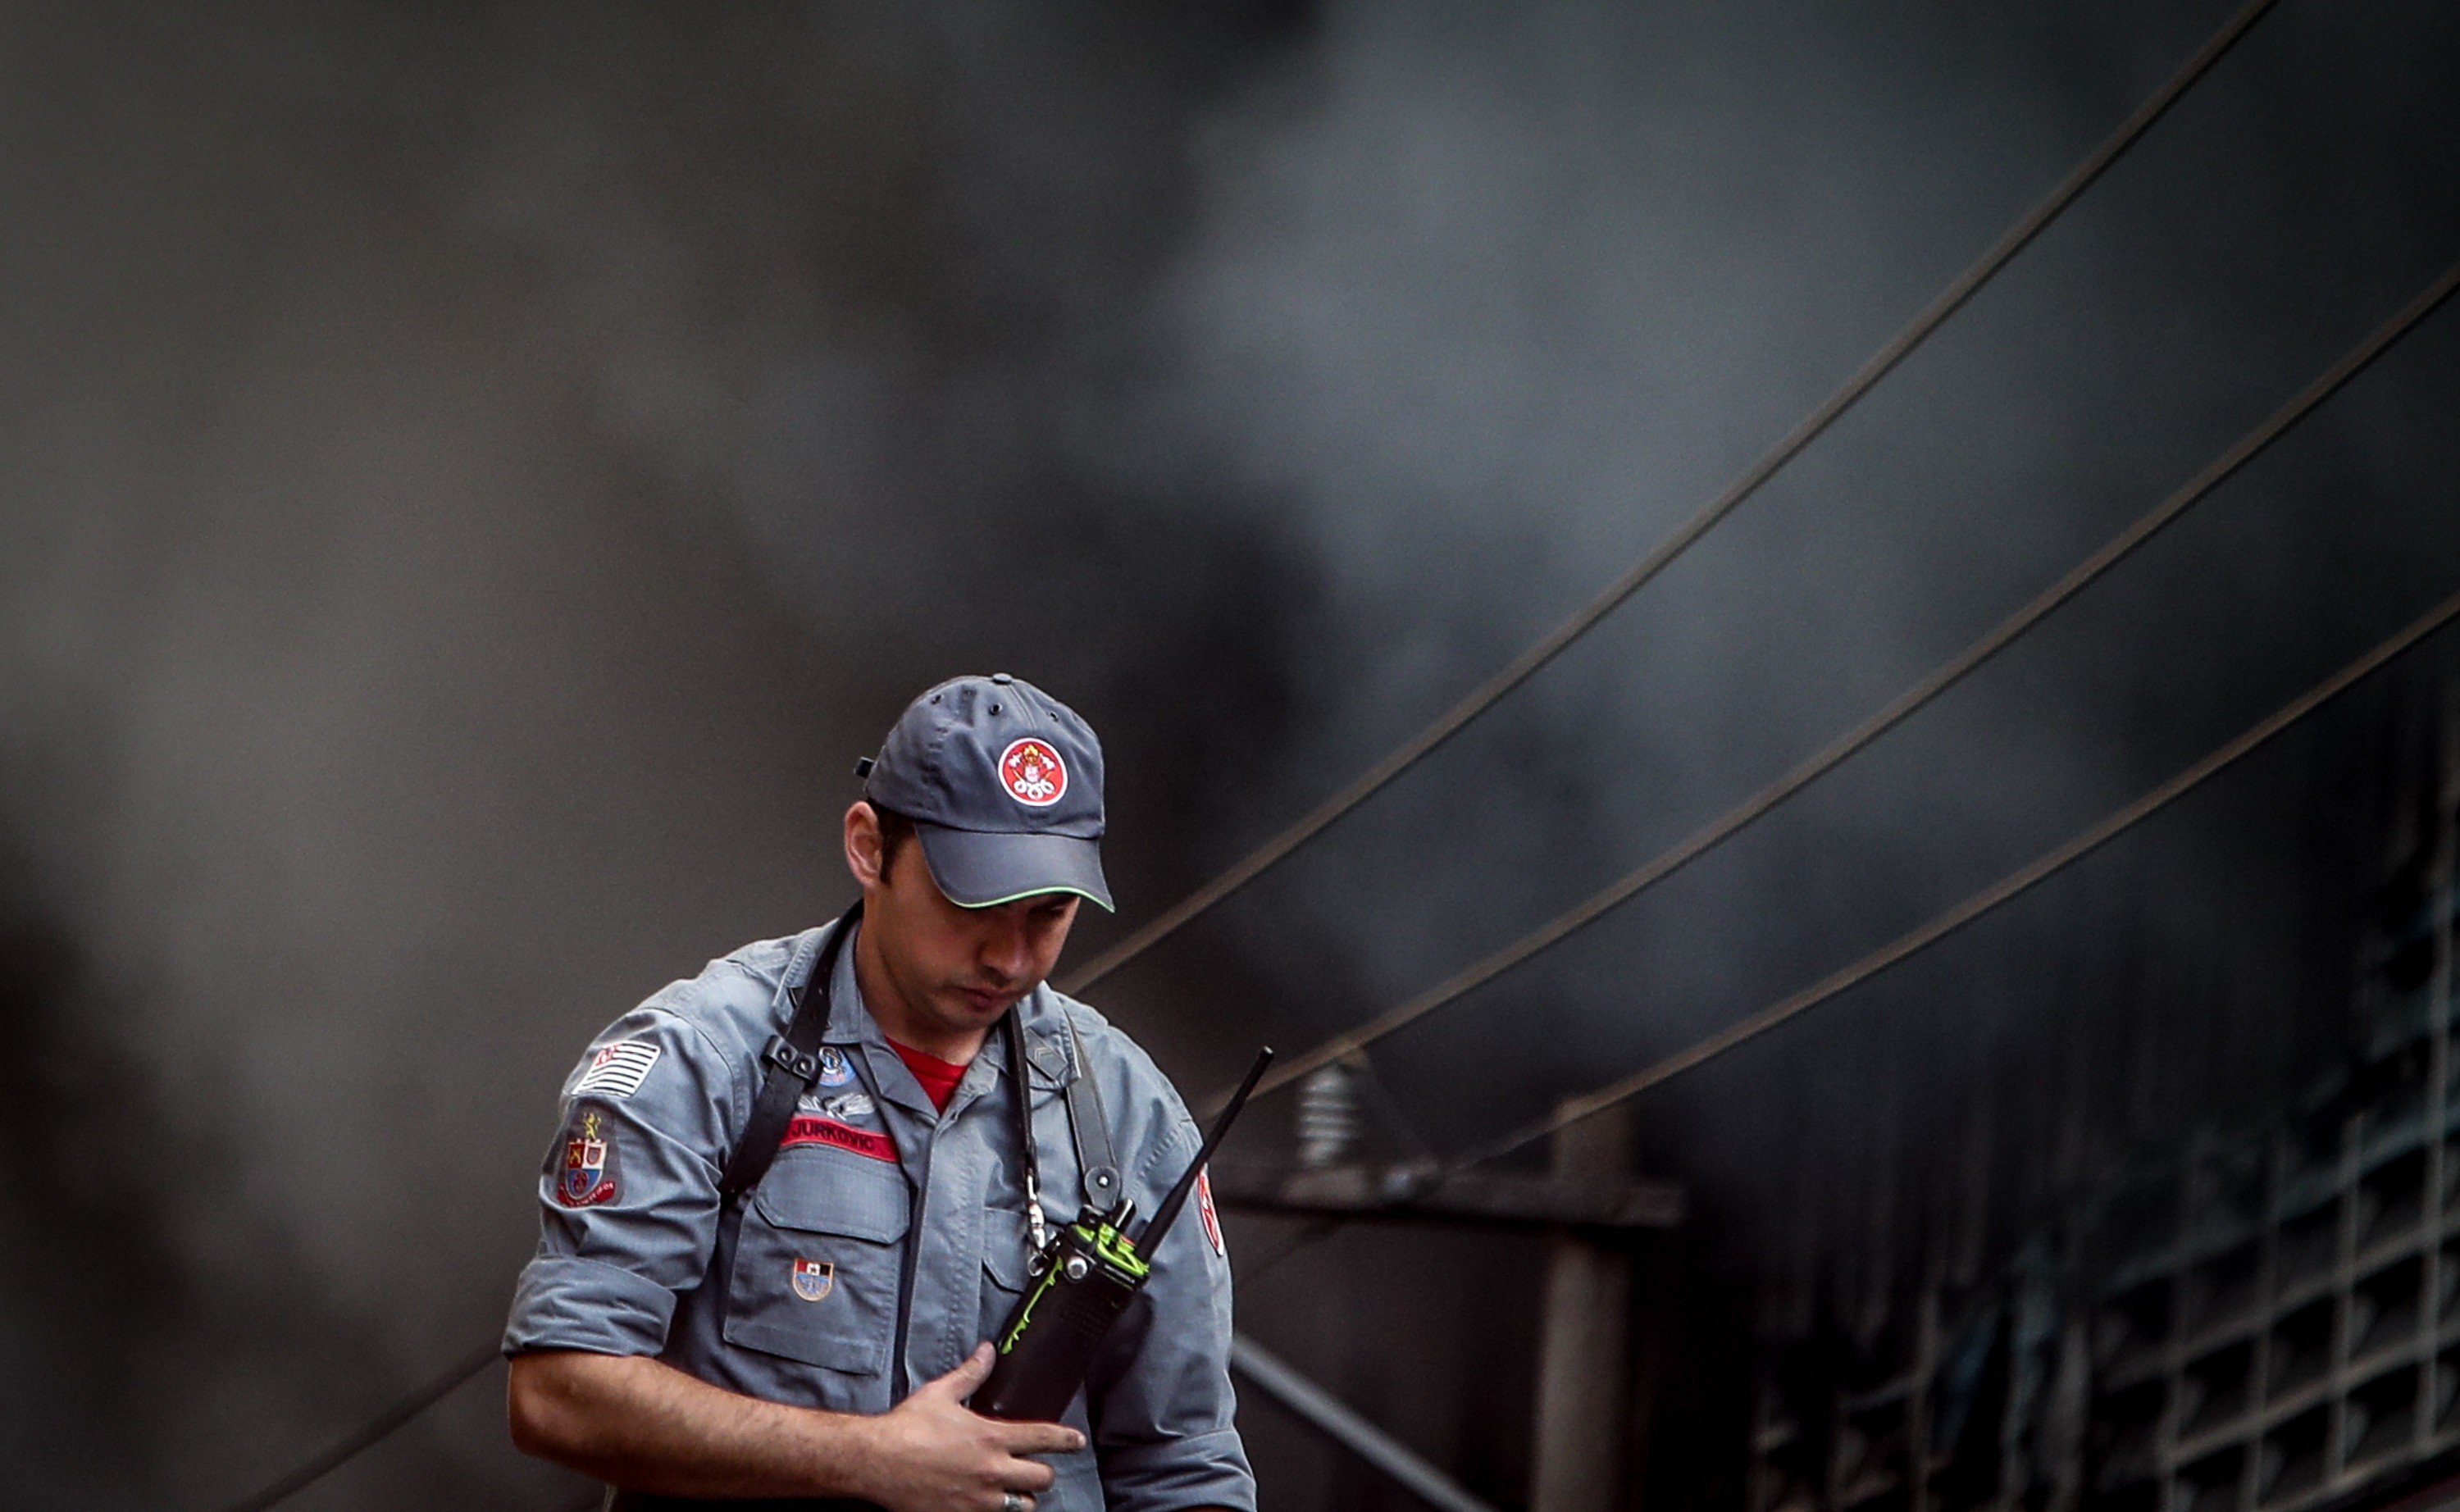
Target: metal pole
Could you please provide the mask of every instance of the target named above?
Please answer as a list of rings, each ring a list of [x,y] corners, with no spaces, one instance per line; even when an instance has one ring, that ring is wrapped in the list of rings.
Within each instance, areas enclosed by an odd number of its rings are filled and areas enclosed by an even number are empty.
[[[1445,1474],[1245,1335],[1233,1335],[1231,1365],[1271,1397],[1428,1504],[1444,1512],[1497,1512],[1494,1507],[1472,1495]]]
[[[1553,1238],[1543,1316],[1530,1505],[1533,1512],[1610,1512],[1621,1503],[1629,1421],[1630,1363],[1628,1350],[1631,1263],[1626,1251],[1598,1236],[1565,1229]],[[1629,1104],[1621,1104],[1556,1134],[1553,1171],[1559,1180],[1615,1181],[1629,1176],[1632,1131]]]

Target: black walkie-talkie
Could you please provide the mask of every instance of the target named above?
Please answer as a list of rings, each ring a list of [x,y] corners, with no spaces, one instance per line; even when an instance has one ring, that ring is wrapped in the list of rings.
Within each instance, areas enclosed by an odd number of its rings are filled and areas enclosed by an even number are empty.
[[[1172,1227],[1199,1176],[1274,1055],[1269,1048],[1262,1050],[1238,1090],[1219,1114],[1194,1159],[1137,1236],[1126,1233],[1134,1204],[1124,1197],[1108,1213],[1086,1212],[1062,1229],[1029,1263],[1033,1281],[994,1342],[998,1353],[990,1373],[970,1400],[974,1410],[991,1417],[1022,1421],[1057,1421],[1084,1382],[1109,1331],[1150,1277],[1149,1256]]]

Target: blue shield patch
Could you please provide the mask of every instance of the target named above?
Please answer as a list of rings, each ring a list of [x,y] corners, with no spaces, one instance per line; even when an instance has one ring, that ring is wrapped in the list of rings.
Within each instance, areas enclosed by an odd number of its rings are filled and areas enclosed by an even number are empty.
[[[601,1113],[593,1109],[584,1111],[567,1135],[558,1172],[555,1198],[562,1205],[575,1208],[596,1205],[615,1199],[618,1191],[614,1144],[603,1125]]]
[[[817,1302],[829,1295],[834,1287],[834,1267],[832,1264],[798,1258],[793,1262],[791,1283],[795,1294],[806,1302]]]

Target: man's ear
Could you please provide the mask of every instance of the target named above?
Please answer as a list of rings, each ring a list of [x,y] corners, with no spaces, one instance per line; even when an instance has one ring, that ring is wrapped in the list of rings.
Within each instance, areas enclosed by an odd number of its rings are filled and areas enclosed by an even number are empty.
[[[884,884],[882,839],[876,812],[867,801],[858,800],[845,811],[843,825],[844,851],[849,873],[867,891]]]

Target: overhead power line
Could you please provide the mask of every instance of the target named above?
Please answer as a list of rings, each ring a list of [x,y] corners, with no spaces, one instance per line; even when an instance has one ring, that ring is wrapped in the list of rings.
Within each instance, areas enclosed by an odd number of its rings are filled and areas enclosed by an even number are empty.
[[[1965,927],[2071,865],[2199,787],[2460,616],[2460,593],[2454,594],[2403,629],[2166,782],[2062,844],[1886,946],[1805,989],[1632,1075],[1562,1104],[1557,1113],[1463,1157],[1455,1166],[1478,1164],[1525,1146],[1694,1069],[1801,1015]]]
[[[502,1358],[499,1341],[491,1339],[339,1440],[254,1493],[225,1505],[223,1512],[263,1512],[285,1501],[379,1442]]]
[[[1061,985],[1076,993],[1106,977],[1236,892],[1326,829],[1450,739],[1575,643],[1751,497],[1925,341],[2126,153],[2279,2],[2248,0],[2097,148],[1820,404],[1696,515],[1566,621],[1459,701],[1428,728],[1232,867],[1087,964]],[[328,1449],[252,1495],[228,1504],[223,1512],[265,1512],[372,1446],[474,1377],[499,1354],[492,1341]],[[1265,1078],[1264,1089],[1324,1062],[1312,1059],[1285,1075]]]
[[[2055,849],[1842,970],[1624,1079],[1563,1104],[1557,1113],[1455,1160],[1447,1168],[1456,1170],[1500,1158],[1708,1062],[1845,992],[2010,902],[2192,792],[2460,617],[2460,593],[2453,594],[2421,618],[2169,781]],[[226,1506],[223,1512],[265,1512],[375,1444],[462,1385],[498,1357],[499,1344],[491,1341],[327,1450],[259,1491]],[[1329,1231],[1329,1225],[1304,1233],[1274,1261]]]
[[[2460,288],[2460,264],[2455,264],[2394,316],[2191,479],[2020,609],[1845,735],[1686,839],[1539,927],[1363,1025],[1280,1063],[1258,1086],[1259,1095],[1283,1086],[1328,1063],[1353,1054],[1532,959],[1728,841],[1962,681],[2134,551],[2235,474],[2369,365]]]
[[[1063,990],[1077,994],[1111,974],[1238,891],[1335,823],[1468,726],[1599,624],[1759,490],[1925,341],[2110,168],[2279,1],[2249,0],[2069,174],[1822,402],[1694,516],[1563,623],[1481,684],[1424,730],[1252,853],[1097,956],[1060,984]]]
[[[1246,1335],[1233,1335],[1231,1365],[1265,1395],[1377,1470],[1436,1512],[1496,1512],[1496,1508],[1474,1496],[1444,1472]]]

